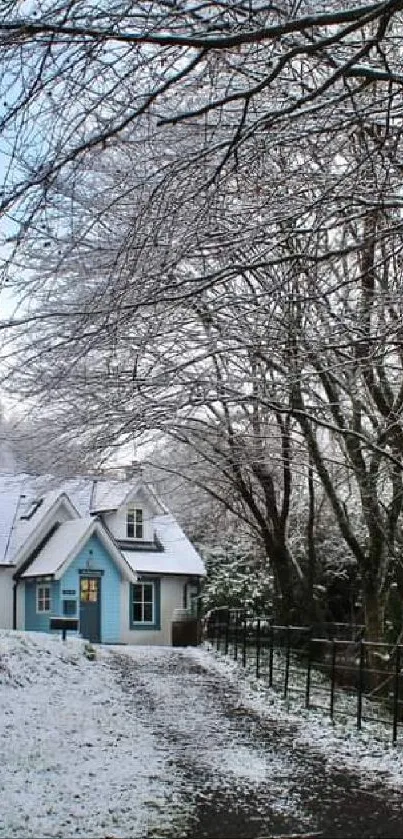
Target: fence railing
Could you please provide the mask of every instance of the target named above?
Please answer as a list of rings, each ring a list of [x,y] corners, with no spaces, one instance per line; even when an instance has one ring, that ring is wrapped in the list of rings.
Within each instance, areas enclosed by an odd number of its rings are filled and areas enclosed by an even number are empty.
[[[390,728],[394,745],[403,729],[403,649],[401,645],[390,645],[363,639],[362,627],[340,633],[336,628],[332,636],[329,625],[325,637],[315,634],[316,626],[277,626],[270,618],[252,615],[244,611],[222,608],[211,611],[205,620],[205,637],[217,650],[240,661],[244,667],[252,667],[255,677],[266,679],[270,687],[281,692],[284,699],[299,695],[306,708],[314,708],[326,711],[334,721],[339,716],[354,716],[358,730],[367,722],[374,722]],[[335,636],[350,634],[350,639]]]

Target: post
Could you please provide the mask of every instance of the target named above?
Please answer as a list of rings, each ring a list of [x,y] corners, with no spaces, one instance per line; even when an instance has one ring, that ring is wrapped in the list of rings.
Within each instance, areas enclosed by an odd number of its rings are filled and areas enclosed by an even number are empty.
[[[245,669],[246,666],[246,652],[247,630],[247,625],[246,612],[244,612],[243,619],[243,638],[242,659],[242,664]]]
[[[227,613],[225,629],[225,653],[226,657],[228,655],[229,643],[229,629],[230,615],[230,611],[228,608]]]
[[[334,715],[334,709],[335,687],[335,681],[336,659],[336,643],[333,637],[332,641],[331,654],[331,681],[330,704],[330,716],[333,721]]]
[[[284,683],[283,699],[287,698],[289,679],[290,655],[290,629],[287,625],[286,638],[286,655],[285,664]]]
[[[238,655],[238,631],[239,617],[239,613],[240,612],[236,611],[235,617],[235,621],[234,642],[234,660],[237,661]]]
[[[312,662],[313,652],[313,640],[310,636],[308,647],[307,671],[306,676],[305,704],[306,709],[309,709],[310,705],[310,699],[311,677]]]
[[[220,643],[220,627],[219,616],[219,612],[217,609],[216,616],[216,648],[217,652],[219,651]]]
[[[259,679],[260,677],[260,646],[261,642],[260,623],[260,618],[258,618],[256,625],[256,678]]]
[[[401,648],[398,644],[396,648],[395,663],[394,695],[393,698],[393,732],[392,741],[395,746],[397,739],[398,718],[399,704],[399,684],[400,678],[401,656]]]
[[[272,621],[270,625],[269,640],[269,687],[272,687],[273,683],[273,663],[274,641],[274,626]]]
[[[360,640],[360,654],[359,663],[358,684],[357,707],[357,729],[361,731],[362,725],[362,698],[363,688],[364,666],[364,642]]]

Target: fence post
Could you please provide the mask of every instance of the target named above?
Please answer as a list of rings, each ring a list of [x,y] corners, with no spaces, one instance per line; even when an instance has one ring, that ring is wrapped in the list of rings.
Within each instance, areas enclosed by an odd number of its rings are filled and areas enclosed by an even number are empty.
[[[228,608],[227,613],[225,629],[225,653],[226,657],[228,655],[229,643],[229,632],[230,612]]]
[[[238,633],[239,617],[239,613],[240,612],[236,611],[235,618],[234,642],[234,660],[237,661],[238,655]]]
[[[272,687],[273,683],[273,662],[274,640],[274,627],[273,622],[270,623],[269,642],[269,687]]]
[[[256,678],[259,679],[260,677],[260,645],[261,641],[260,628],[260,618],[258,618],[256,625]]]
[[[331,682],[330,705],[330,716],[333,721],[334,715],[334,709],[335,687],[336,653],[336,643],[333,637],[332,641],[331,652]]]
[[[310,699],[311,677],[312,662],[313,652],[313,640],[312,635],[309,640],[308,649],[307,669],[306,676],[305,704],[306,709],[309,709],[310,705]]]
[[[393,732],[392,741],[395,746],[397,739],[398,715],[399,705],[399,684],[400,678],[401,656],[401,648],[399,644],[396,648],[395,663],[395,676],[394,685],[393,708]]]
[[[358,674],[358,685],[357,708],[357,729],[361,731],[362,725],[362,698],[363,688],[364,666],[364,654],[365,650],[363,641],[360,641],[359,673]]]
[[[287,698],[289,679],[290,655],[290,629],[287,625],[286,634],[286,655],[285,664],[284,683],[283,699]]]
[[[246,652],[247,630],[247,625],[246,612],[244,612],[243,619],[243,633],[242,654],[242,664],[245,669],[246,666]]]

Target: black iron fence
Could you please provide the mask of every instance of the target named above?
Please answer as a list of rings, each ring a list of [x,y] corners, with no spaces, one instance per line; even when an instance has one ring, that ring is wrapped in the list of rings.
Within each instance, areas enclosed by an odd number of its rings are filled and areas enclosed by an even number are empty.
[[[343,624],[328,625],[326,631],[318,634],[314,626],[276,626],[270,618],[255,616],[241,610],[222,608],[210,612],[205,619],[205,637],[217,650],[251,668],[258,679],[264,678],[270,687],[281,692],[284,699],[299,696],[306,708],[314,708],[327,711],[332,718],[353,716],[360,731],[366,721],[389,727],[394,745],[403,731],[403,645],[392,645],[364,640],[362,627],[349,627]]]

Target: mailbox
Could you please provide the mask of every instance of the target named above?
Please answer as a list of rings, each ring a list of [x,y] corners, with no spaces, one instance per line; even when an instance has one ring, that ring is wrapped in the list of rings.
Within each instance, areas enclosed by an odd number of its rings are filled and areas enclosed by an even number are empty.
[[[67,639],[66,638],[66,633],[68,630],[72,631],[76,631],[78,628],[78,618],[66,617],[60,616],[62,617],[50,617],[50,630],[61,630],[63,640]]]

